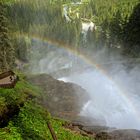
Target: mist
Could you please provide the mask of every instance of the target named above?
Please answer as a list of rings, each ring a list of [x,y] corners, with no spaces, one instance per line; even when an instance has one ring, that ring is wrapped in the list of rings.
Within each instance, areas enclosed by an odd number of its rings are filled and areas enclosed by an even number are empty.
[[[76,140],[91,139],[130,140],[135,139],[140,140],[140,48],[140,0],[109,0],[105,1],[99,0],[0,0],[0,7],[0,71],[0,135],[0,139],[34,139],[38,140],[55,139]]]
[[[29,72],[36,74],[42,73],[46,73],[51,75],[57,79],[62,80],[66,82],[71,82],[79,85],[87,91],[88,95],[87,96],[91,98],[87,103],[82,105],[79,116],[96,119],[101,125],[105,125],[109,127],[114,127],[118,129],[140,129],[140,115],[139,111],[140,105],[140,78],[139,74],[140,68],[139,63],[139,59],[126,58],[121,55],[119,51],[122,49],[118,48],[114,51],[110,50],[104,47],[100,50],[96,50],[92,51],[88,48],[81,47],[81,54],[84,58],[80,57],[77,53],[69,50],[62,46],[62,47],[57,44],[50,44],[46,41],[43,41],[39,39],[34,38],[32,41],[32,54],[30,58]],[[105,124],[102,124],[102,120],[105,120]],[[94,65],[99,65],[99,69]],[[91,119],[91,124],[95,125],[94,124]],[[87,58],[88,62],[84,59]]]
[[[79,85],[86,90],[90,99],[87,103],[83,104],[82,108],[79,115],[92,118],[96,118],[98,120],[105,120],[107,126],[111,127],[115,127],[119,129],[140,129],[140,115],[139,111],[140,105],[140,78],[139,74],[140,68],[139,63],[140,59],[133,59],[124,57],[120,54],[121,49],[119,42],[115,42],[116,40],[110,34],[110,40],[115,44],[112,48],[112,44],[108,40],[104,43],[100,40],[104,31],[93,22],[91,20],[92,18],[87,19],[80,16],[80,11],[77,9],[74,14],[76,16],[70,16],[71,7],[65,3],[61,8],[62,13],[58,15],[58,18],[50,19],[50,23],[47,24],[46,28],[40,27],[30,29],[33,34],[39,34],[39,38],[31,37],[31,49],[28,72],[36,74],[45,73],[49,74],[59,80],[62,80],[66,82],[71,82]],[[52,38],[57,41],[58,40],[65,43],[59,44],[42,40],[41,41],[41,36],[45,34],[46,36],[42,38],[48,37]],[[74,43],[79,45],[79,50],[75,51],[75,52],[65,47],[65,44],[73,45]],[[111,46],[103,46],[100,44],[107,44],[107,43]],[[81,3],[74,3],[74,5],[80,5]],[[80,23],[75,21],[80,18]],[[64,20],[62,20],[61,15],[63,15]],[[99,69],[94,65],[99,65]],[[49,16],[54,18],[53,14]],[[38,16],[36,21],[40,22],[39,21]],[[97,29],[97,33],[93,34]],[[42,13],[42,18],[45,19]],[[61,21],[57,22],[59,18]],[[74,48],[74,46],[70,48]]]
[[[139,73],[140,67],[136,60],[123,58],[119,53],[113,52],[108,57],[108,50],[105,49],[92,53],[92,56],[87,49],[87,54],[89,62],[96,62],[101,68],[97,68],[94,64],[88,63],[83,59],[77,55],[64,48],[59,48],[54,45],[50,45],[46,44],[48,45],[47,49],[48,53],[45,55],[39,60],[33,60],[35,65],[31,65],[31,71],[34,73],[46,73],[51,75],[59,80],[67,82],[71,82],[79,85],[86,90],[90,99],[87,103],[82,105],[79,116],[84,116],[84,117],[97,119],[98,121],[105,120],[106,124],[102,124],[110,127],[114,127],[120,129],[140,129],[139,109],[140,107],[140,92],[139,94],[140,88],[139,86],[140,82],[140,78]],[[34,54],[39,51],[41,44],[37,40],[37,44],[35,40],[34,44],[39,46],[34,50]],[[95,124],[91,120],[91,124]]]
[[[81,86],[85,89],[86,89],[90,97],[90,99],[83,107],[80,114],[82,116],[92,117],[98,119],[104,118],[106,122],[106,125],[112,127],[116,127],[120,129],[140,129],[139,110],[140,105],[139,100],[140,98],[138,90],[139,91],[138,77],[136,78],[135,78],[138,73],[135,69],[130,72],[131,73],[126,73],[126,71],[120,72],[114,75],[111,79],[97,70],[88,70],[84,72],[81,74],[76,74],[59,80],[63,80],[67,82],[72,82],[77,84]],[[121,87],[118,86],[121,84]]]

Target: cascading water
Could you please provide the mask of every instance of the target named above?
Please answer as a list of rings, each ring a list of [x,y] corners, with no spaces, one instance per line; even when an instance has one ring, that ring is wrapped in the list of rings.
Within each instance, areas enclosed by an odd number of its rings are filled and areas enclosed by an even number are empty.
[[[90,117],[96,118],[100,120],[103,116],[105,118],[107,125],[107,126],[114,127],[122,129],[127,128],[136,129],[140,129],[140,120],[138,115],[139,115],[133,105],[134,98],[131,96],[127,97],[125,96],[128,96],[127,93],[123,93],[115,83],[109,78],[98,70],[90,70],[80,74],[76,74],[69,77],[61,78],[59,79],[68,82],[72,82],[78,84],[84,88],[85,89],[86,89],[90,96],[90,100],[84,105],[81,111],[80,115]]]
[[[50,46],[52,47],[47,49],[49,53],[46,57],[46,55],[39,60],[37,60],[37,64],[40,69],[36,72],[39,73],[48,73],[54,71],[63,71],[63,73],[61,73],[62,78],[58,79],[68,82],[72,82],[77,84],[84,88],[89,93],[90,99],[83,107],[80,114],[82,116],[92,117],[101,120],[105,119],[107,124],[107,126],[121,128],[131,128],[140,129],[140,122],[138,110],[140,108],[140,104],[139,101],[140,97],[138,94],[139,89],[140,91],[139,82],[139,68],[135,69],[133,73],[127,75],[127,73],[122,71],[123,67],[120,67],[121,71],[121,73],[120,74],[118,67],[119,67],[116,63],[114,69],[115,69],[115,74],[114,74],[112,79],[108,77],[108,76],[98,69],[94,68],[94,69],[90,66],[81,58],[80,58],[71,52],[66,50],[67,49],[60,48],[56,48],[56,46]],[[68,75],[63,70],[69,71],[70,69],[70,76],[66,77],[63,77],[63,76]],[[123,89],[125,86],[125,92],[123,91],[119,85],[121,85],[122,85]],[[116,66],[117,68],[117,74],[116,71]],[[119,84],[118,86],[116,83],[120,83]],[[136,83],[137,84],[132,84],[132,83]],[[76,61],[75,63],[75,59],[76,57]],[[103,64],[106,62],[102,62]],[[111,80],[114,79],[114,81]],[[108,64],[111,65],[113,64]]]
[[[125,91],[127,92],[124,91],[110,78],[100,71],[96,69],[92,70],[91,69],[89,70],[84,70],[86,71],[82,73],[72,74],[71,76],[67,77],[63,77],[58,80],[62,80],[66,82],[72,82],[77,84],[84,88],[89,93],[90,99],[83,107],[81,111],[80,115],[93,117],[94,118],[101,119],[101,121],[103,116],[106,120],[107,126],[121,128],[131,128],[140,129],[140,122],[139,115],[138,111],[137,111],[140,106],[139,100],[138,102],[139,97],[137,94],[133,94],[133,91],[136,92],[140,91],[136,89],[138,86],[131,89],[129,86],[130,84],[123,80],[130,76],[126,74],[124,78],[122,75],[116,74],[119,78],[114,77],[115,80],[120,82],[123,86],[125,85],[127,90]],[[83,41],[87,42],[86,38],[88,30],[92,30],[97,28],[96,27],[93,22],[87,21],[89,22],[82,22],[82,27],[81,32],[83,35]],[[65,5],[64,10],[64,14],[67,21],[69,21],[68,16],[67,8]],[[137,82],[134,80],[135,81],[130,81],[133,83]]]
[[[55,46],[51,46],[49,43],[45,42],[46,43],[43,42],[47,47],[44,47],[43,52],[45,49],[47,50],[45,55],[39,54],[40,44],[42,41],[38,40],[33,40],[34,44],[39,47],[34,47],[34,53],[39,55],[39,59],[35,57],[32,58],[37,59],[36,61],[32,64],[36,66],[34,67],[31,66],[33,70],[32,72],[35,73],[48,73],[65,70],[72,69],[70,70],[75,72],[70,74],[72,75],[71,76],[65,77],[60,78],[59,80],[62,80],[68,82],[72,82],[77,84],[84,88],[88,93],[90,97],[90,99],[82,108],[80,115],[83,116],[91,117],[96,118],[100,120],[102,120],[102,118],[105,118],[107,125],[107,126],[121,128],[131,128],[140,129],[140,122],[138,110],[140,106],[140,103],[138,99],[140,98],[137,94],[130,94],[134,92],[133,91],[133,90],[129,88],[129,82],[125,87],[131,90],[127,92],[122,91],[120,87],[107,76],[99,70],[95,68],[96,69],[93,69],[87,70],[86,65],[79,61],[77,57],[77,62],[74,62],[74,58],[75,56],[69,53],[63,49],[52,49],[56,47]],[[90,21],[86,22],[82,22],[82,27],[81,32],[83,35],[83,40],[86,41],[87,32],[90,30],[96,29],[96,27],[94,23]],[[71,18],[69,17],[68,10],[69,10],[68,5],[64,5],[63,9],[63,13],[65,18],[67,22],[71,22]],[[75,68],[77,71],[82,69],[82,73],[76,73]],[[127,75],[124,77],[118,77],[122,79],[125,79],[129,76]],[[139,87],[137,90],[134,86],[134,88],[132,89],[136,89],[135,93],[139,91]],[[100,55],[100,59],[102,57],[101,53]],[[140,85],[138,84],[137,88]],[[46,48],[48,47],[48,51]],[[82,3],[77,3],[80,4]]]

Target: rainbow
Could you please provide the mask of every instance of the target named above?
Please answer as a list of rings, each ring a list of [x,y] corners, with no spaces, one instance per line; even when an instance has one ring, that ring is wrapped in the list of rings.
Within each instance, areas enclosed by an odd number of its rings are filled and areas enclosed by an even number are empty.
[[[121,96],[124,100],[125,101],[128,103],[130,108],[134,111],[136,116],[139,118],[140,118],[140,114],[139,113],[132,102],[127,94],[124,93],[126,93],[122,86],[117,83],[114,81],[113,81],[112,77],[110,77],[106,71],[98,64],[83,53],[80,52],[80,54],[77,50],[76,47],[73,47],[61,41],[58,41],[44,37],[38,36],[40,35],[32,34],[18,34],[18,37],[28,37],[35,40],[58,47],[58,48],[62,48],[71,53],[78,58],[87,64],[95,69],[96,69],[100,72],[111,81],[111,83],[117,87],[117,89],[119,89],[120,93],[119,91],[119,96]]]

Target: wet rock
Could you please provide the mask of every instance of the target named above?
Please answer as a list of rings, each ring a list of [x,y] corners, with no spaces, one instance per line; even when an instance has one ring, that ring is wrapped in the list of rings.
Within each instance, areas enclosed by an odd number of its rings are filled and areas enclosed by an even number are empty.
[[[115,130],[111,132],[100,132],[96,134],[96,138],[94,139],[99,140],[140,140],[140,131],[136,130],[130,130],[132,129],[128,130]]]
[[[88,95],[89,95],[86,90],[75,84],[71,83],[65,83],[65,82],[54,79],[52,76],[46,74],[42,74],[40,75],[28,76],[27,80],[34,84],[38,86],[43,90],[42,99],[42,104],[44,104],[47,108],[50,113],[54,116],[58,117],[75,122],[81,122],[88,125],[92,124],[97,125],[105,124],[105,120],[99,120],[92,118],[81,116],[79,114],[82,109],[84,105],[90,98]]]
[[[48,75],[44,74],[43,74],[41,75],[40,75],[28,77],[28,80],[32,83],[40,87],[43,89],[43,93],[42,96],[43,102],[51,113],[56,116],[61,117],[69,118],[69,116],[74,118],[79,114],[81,109],[83,106],[89,99],[87,92],[79,86],[75,84],[70,83],[66,83],[62,81],[59,81]]]
[[[69,124],[65,124],[64,127],[71,130],[84,136],[86,136],[90,137],[95,138],[95,133],[91,131],[86,131],[82,129],[83,127],[83,125],[79,124],[71,123],[67,123]]]
[[[107,132],[99,132],[101,133],[97,133],[95,139],[96,140],[110,140],[111,137],[110,136]]]
[[[111,135],[111,140],[140,140],[140,131],[138,130],[131,129],[133,130],[129,129],[131,130],[116,130],[112,132],[109,133],[110,137]]]

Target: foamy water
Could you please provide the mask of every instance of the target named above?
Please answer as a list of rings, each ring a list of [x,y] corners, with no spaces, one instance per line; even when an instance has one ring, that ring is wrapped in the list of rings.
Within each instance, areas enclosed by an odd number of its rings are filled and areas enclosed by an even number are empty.
[[[90,70],[80,74],[77,74],[67,77],[60,78],[59,80],[62,80],[66,82],[72,82],[77,84],[86,89],[89,94],[90,98],[90,99],[83,107],[80,114],[82,116],[88,116],[99,119],[99,120],[103,118],[106,120],[107,126],[114,127],[121,129],[140,129],[140,117],[138,112],[138,108],[135,107],[136,96],[130,96],[130,94],[124,93],[116,83],[115,83],[108,77],[102,73],[97,70],[93,70],[93,71]],[[136,102],[139,107],[138,103],[140,103],[140,102]]]

